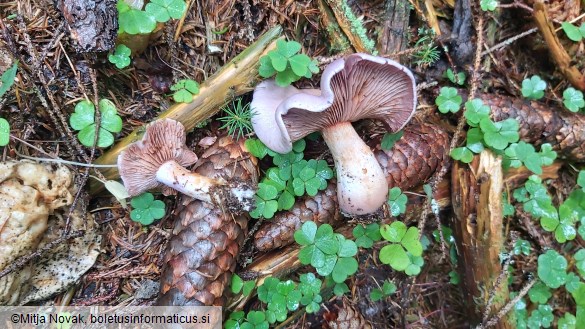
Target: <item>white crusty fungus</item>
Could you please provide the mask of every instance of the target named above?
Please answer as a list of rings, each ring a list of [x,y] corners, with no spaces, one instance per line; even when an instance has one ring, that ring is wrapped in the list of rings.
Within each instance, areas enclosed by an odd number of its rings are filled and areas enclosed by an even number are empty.
[[[73,175],[66,167],[47,164],[40,164],[28,161],[0,162],[0,272],[11,265],[15,260],[40,248],[57,239],[65,225],[74,194]],[[99,252],[100,237],[97,233],[93,218],[78,205],[72,213],[70,220],[71,231],[82,230],[86,232],[81,236],[67,241],[44,253],[24,266],[0,278],[0,305],[17,305],[45,299],[54,294],[62,291],[75,282],[93,265]]]

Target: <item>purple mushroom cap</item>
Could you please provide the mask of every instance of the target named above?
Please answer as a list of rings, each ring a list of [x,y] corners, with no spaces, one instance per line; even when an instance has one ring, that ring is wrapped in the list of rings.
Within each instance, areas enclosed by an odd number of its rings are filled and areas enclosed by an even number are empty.
[[[315,131],[320,131],[331,152],[336,166],[338,187],[337,191],[339,204],[342,211],[349,214],[367,214],[376,211],[386,200],[388,188],[384,175],[371,150],[363,141],[350,123],[362,119],[374,119],[382,121],[389,132],[399,131],[410,120],[416,108],[416,87],[414,77],[408,69],[394,61],[379,57],[358,53],[336,60],[326,67],[321,77],[320,90],[310,89],[299,90],[291,86],[280,87],[270,80],[259,84],[255,90],[251,107],[255,114],[252,119],[254,130],[261,141],[271,149],[279,153],[286,153],[292,151],[292,143]]]

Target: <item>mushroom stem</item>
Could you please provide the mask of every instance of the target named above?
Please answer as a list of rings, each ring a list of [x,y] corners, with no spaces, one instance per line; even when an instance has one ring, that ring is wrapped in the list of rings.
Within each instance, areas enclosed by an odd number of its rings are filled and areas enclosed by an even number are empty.
[[[360,215],[374,212],[381,207],[387,198],[388,186],[383,172],[371,149],[367,146],[356,132],[350,122],[342,122],[322,130],[322,135],[332,154],[335,164],[337,175],[337,192],[340,209],[344,212],[349,214]]]
[[[175,161],[167,161],[160,166],[156,174],[157,180],[161,183],[195,199],[215,204],[224,203],[229,207],[231,211],[236,212],[241,210],[246,211],[250,211],[254,205],[254,198],[255,190],[245,182],[235,181],[227,183],[222,179],[214,179],[189,171]]]
[[[220,185],[224,185],[224,182],[194,173],[186,169],[175,161],[168,161],[161,165],[156,174],[156,177],[158,181],[184,194],[199,200],[207,202],[216,202],[212,198],[213,189]]]

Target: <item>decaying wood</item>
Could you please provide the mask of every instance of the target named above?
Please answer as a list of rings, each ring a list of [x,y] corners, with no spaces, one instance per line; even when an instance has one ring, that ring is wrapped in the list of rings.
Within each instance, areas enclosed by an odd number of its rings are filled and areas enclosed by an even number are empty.
[[[578,70],[576,66],[572,65],[572,60],[560,42],[557,36],[554,28],[548,17],[547,9],[544,3],[540,1],[536,1],[534,4],[534,17],[537,25],[543,36],[553,59],[562,73],[575,88],[585,91],[585,76]]]
[[[339,26],[345,35],[356,52],[370,52],[369,48],[361,37],[365,37],[357,34],[350,18],[347,14],[351,9],[347,4],[346,0],[326,0],[327,4],[333,13],[336,19]]]
[[[563,158],[577,162],[585,162],[585,115],[578,113],[572,113],[567,110],[551,106],[547,106],[542,103],[535,101],[529,101],[517,98],[492,94],[485,94],[480,97],[492,108],[493,120],[500,121],[509,118],[513,118],[517,119],[520,125],[520,139],[533,145],[538,146],[544,143],[550,143],[558,154],[559,158]]]
[[[282,30],[281,26],[276,26],[267,32],[240,54],[225,65],[216,73],[201,84],[199,95],[194,95],[192,103],[176,103],[157,118],[170,118],[181,122],[187,130],[191,130],[199,123],[217,113],[222,107],[236,96],[251,91],[259,80],[258,72],[259,58],[275,48],[276,40],[280,37]],[[142,127],[135,130],[116,144],[95,161],[96,164],[106,164],[111,165],[116,164],[118,155],[130,144],[141,139],[145,129]],[[117,168],[101,169],[106,179],[119,179]],[[103,189],[103,184],[93,181],[90,185],[90,192],[96,193]]]
[[[502,206],[503,178],[501,160],[488,151],[483,151],[480,155],[475,157],[471,164],[467,165],[457,162],[453,164],[451,179],[452,193],[452,204],[455,216],[453,225],[453,229],[460,257],[460,270],[463,274],[466,297],[467,312],[471,322],[477,324],[481,322],[486,308],[490,307],[487,314],[493,314],[504,306],[509,297],[506,282],[496,287],[496,281],[502,270],[499,257],[503,246],[503,217]],[[516,327],[505,316],[497,323],[496,328],[512,328]],[[489,305],[490,298],[494,302]],[[491,296],[496,293],[495,299]]]
[[[410,4],[408,0],[386,0],[385,5],[385,12],[383,26],[378,38],[378,49],[381,54],[388,54],[405,50],[408,45],[408,39],[403,35],[408,29],[408,19],[410,11]]]
[[[319,0],[318,2],[319,8],[321,12],[320,19],[320,24],[324,29],[326,31],[329,38],[331,52],[346,52],[351,50],[351,46],[348,39],[345,35],[341,30],[333,13],[324,0]]]
[[[157,304],[166,306],[203,305],[224,305],[225,300],[223,296],[224,288],[228,285],[247,231],[247,223],[249,219],[248,213],[236,215],[219,206],[183,196],[175,222],[175,226],[164,257],[165,265],[161,278],[161,288]],[[243,140],[236,142],[227,136],[218,141],[204,153],[194,169],[196,173],[213,178],[222,178],[228,181],[239,180],[255,185],[258,178],[256,159],[245,150]]]
[[[404,190],[423,184],[434,174],[436,170],[448,164],[449,160],[448,152],[449,138],[447,132],[435,125],[427,123],[415,123],[406,127],[403,136],[399,139],[391,150],[385,151],[380,148],[381,135],[368,142],[385,174],[389,187],[399,187]],[[294,241],[293,234],[306,221],[315,221],[319,223],[332,223],[337,221],[340,217],[337,201],[336,184],[330,183],[326,189],[321,191],[314,197],[306,197],[297,201],[291,210],[277,214],[272,220],[266,222],[255,235],[255,246],[260,250],[264,251],[290,244]]]
[[[96,0],[92,1],[82,0],[57,0],[57,7],[61,12],[66,21],[70,31],[71,39],[75,41],[73,44],[78,52],[108,51],[114,47],[118,30],[118,12],[116,8],[117,0]]]

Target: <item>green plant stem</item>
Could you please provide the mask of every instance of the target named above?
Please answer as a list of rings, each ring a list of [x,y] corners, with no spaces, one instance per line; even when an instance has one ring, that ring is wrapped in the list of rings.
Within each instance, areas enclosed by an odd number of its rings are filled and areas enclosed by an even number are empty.
[[[181,122],[187,130],[191,130],[200,122],[212,116],[230,100],[237,96],[253,90],[254,86],[261,80],[258,74],[259,58],[275,48],[277,39],[281,36],[282,27],[276,26],[268,31],[239,55],[233,59],[220,70],[201,84],[199,94],[194,96],[192,102],[175,104],[166,111],[160,114],[156,119],[170,118]],[[101,165],[116,165],[118,155],[132,143],[141,139],[145,131],[144,127],[140,127],[121,140],[94,162]],[[107,179],[116,179],[120,177],[116,168],[109,168],[101,171]],[[94,181],[90,183],[90,193],[94,194],[99,192],[103,189],[103,185]]]

